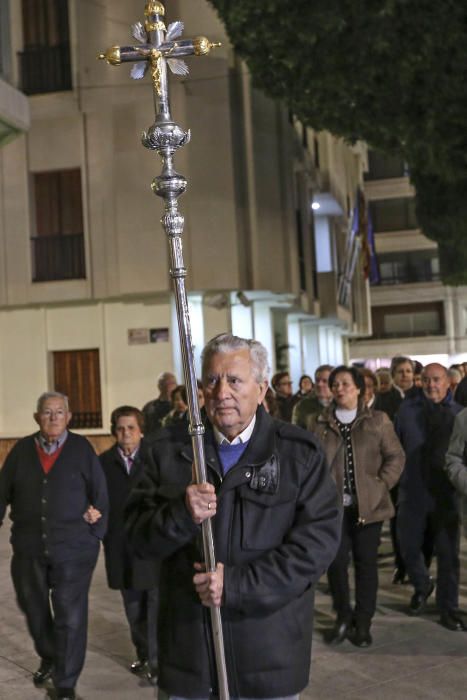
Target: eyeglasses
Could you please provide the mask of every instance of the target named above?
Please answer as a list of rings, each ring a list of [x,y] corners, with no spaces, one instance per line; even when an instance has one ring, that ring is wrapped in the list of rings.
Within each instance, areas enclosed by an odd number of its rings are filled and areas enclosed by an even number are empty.
[[[294,383],[291,381],[280,381],[278,385],[278,386],[285,385],[291,385]]]

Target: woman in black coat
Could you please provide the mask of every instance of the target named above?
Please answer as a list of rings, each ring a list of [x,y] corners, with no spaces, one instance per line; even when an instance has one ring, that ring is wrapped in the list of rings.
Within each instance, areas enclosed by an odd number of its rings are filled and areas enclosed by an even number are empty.
[[[155,559],[139,557],[131,548],[126,538],[123,513],[126,501],[131,489],[139,480],[142,474],[145,458],[145,449],[143,441],[144,419],[141,411],[132,406],[121,406],[113,411],[111,417],[111,430],[117,441],[115,445],[99,456],[107,481],[110,508],[107,533],[104,539],[104,549],[107,578],[109,587],[121,591],[132,640],[136,650],[137,658],[129,667],[133,673],[146,672],[151,683],[157,672],[157,616],[159,600],[158,591],[158,565]]]

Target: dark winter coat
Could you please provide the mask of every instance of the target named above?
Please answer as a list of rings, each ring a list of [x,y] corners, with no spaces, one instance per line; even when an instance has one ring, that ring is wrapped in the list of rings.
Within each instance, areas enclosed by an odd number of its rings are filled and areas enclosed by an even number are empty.
[[[260,406],[254,432],[240,461],[223,477],[212,432],[208,429],[205,442],[208,478],[216,487],[218,507],[213,527],[217,560],[225,564],[223,604],[221,608],[230,695],[237,697],[279,697],[298,693],[308,684],[315,584],[335,557],[340,533],[341,513],[336,490],[321,450],[311,434],[272,418]],[[139,487],[133,491],[127,510],[128,525],[135,547],[149,554],[163,554],[161,585],[159,684],[168,694],[189,697],[206,697],[217,690],[209,622],[209,611],[200,603],[193,586],[193,562],[200,560],[200,527],[195,525],[185,505],[185,490],[192,478],[192,446],[162,439],[153,444],[153,462]]]
[[[406,453],[406,467],[399,485],[399,502],[410,502],[415,507],[435,508],[435,504],[446,510],[458,508],[456,493],[445,471],[445,459],[456,415],[463,409],[453,399],[450,390],[443,401],[436,403],[430,400],[420,390],[403,401],[396,417],[396,430]]]
[[[365,408],[358,412],[357,416],[351,427],[351,439],[353,455],[355,483],[358,507],[358,520],[363,525],[389,519],[395,514],[389,491],[397,484],[403,469],[405,460],[404,452],[394,430],[393,424],[385,413]],[[334,416],[334,403],[322,413],[310,421],[308,428],[321,440],[333,476],[336,481],[339,493],[343,496],[344,484],[345,450],[344,441]]]
[[[161,428],[164,417],[170,412],[172,405],[170,401],[158,398],[146,403],[142,410],[144,418],[145,428],[145,435],[147,436],[154,433]]]
[[[116,445],[100,455],[100,460],[106,477],[109,497],[109,519],[107,532],[104,541],[105,562],[108,584],[111,589],[126,589],[143,590],[155,587],[158,579],[158,566],[154,558],[143,558],[134,553],[127,540],[125,531],[123,514],[125,504],[131,489],[141,478],[144,465],[144,442],[137,454],[129,475]]]
[[[377,394],[373,408],[373,409],[385,412],[393,422],[397,412],[403,400],[401,393],[394,386],[387,392]]]
[[[69,432],[60,454],[48,474],[44,474],[35,445],[37,433],[19,440],[8,455],[0,474],[0,524],[4,517],[6,508],[10,504],[10,517],[12,521],[11,542],[15,553],[25,556],[37,556],[42,553],[55,561],[64,561],[96,549],[105,532],[107,524],[108,502],[105,478],[98,459],[90,443],[82,436]],[[103,514],[95,524],[90,525],[82,517],[91,504]]]
[[[292,423],[296,424],[306,430],[310,419],[323,411],[325,407],[320,402],[315,394],[311,394],[300,401],[294,406],[292,417]]]

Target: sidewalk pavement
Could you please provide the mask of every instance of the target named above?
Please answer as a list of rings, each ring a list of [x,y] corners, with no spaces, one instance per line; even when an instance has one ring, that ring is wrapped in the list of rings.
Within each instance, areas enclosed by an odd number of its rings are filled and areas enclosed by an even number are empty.
[[[379,605],[372,629],[374,644],[368,649],[359,650],[346,641],[337,648],[327,647],[322,640],[322,631],[332,624],[333,616],[324,578],[317,590],[311,683],[302,694],[302,700],[356,700],[363,697],[367,700],[467,700],[467,632],[451,632],[440,626],[432,597],[426,614],[419,618],[411,618],[405,613],[412,591],[410,586],[395,586],[390,583],[392,570],[389,541],[384,537],[381,549]],[[157,697],[157,691],[144,680],[131,674],[127,666],[135,658],[124,617],[120,594],[107,588],[102,555],[95,573],[90,596],[90,616],[88,650],[85,667],[79,681],[77,692],[79,700],[143,700]],[[32,672],[39,666],[23,618],[17,609],[9,572],[10,547],[8,543],[9,526],[7,520],[0,530],[0,557],[3,564],[0,571],[0,594],[3,604],[0,608],[0,700],[50,700],[55,697],[52,690],[33,688]],[[467,611],[467,548],[463,546],[462,567],[461,608]]]

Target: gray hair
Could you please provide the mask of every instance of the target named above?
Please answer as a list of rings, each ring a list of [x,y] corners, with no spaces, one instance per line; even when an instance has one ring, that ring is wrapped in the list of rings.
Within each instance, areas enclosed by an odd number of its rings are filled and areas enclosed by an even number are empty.
[[[243,338],[227,333],[223,333],[216,336],[208,342],[202,352],[201,358],[202,362],[202,376],[204,381],[208,365],[213,355],[220,353],[227,353],[245,349],[249,349],[250,358],[253,368],[253,373],[256,381],[260,383],[267,381],[269,372],[267,349],[257,340]]]
[[[173,373],[168,371],[165,371],[160,374],[159,375],[157,379],[157,386],[160,392],[165,387],[166,382],[169,378],[173,378],[176,383],[176,378],[174,374]]]
[[[40,413],[45,402],[46,401],[51,398],[58,398],[63,400],[66,411],[69,412],[69,403],[67,395],[59,392],[54,391],[45,392],[40,395],[37,401],[37,413]]]

